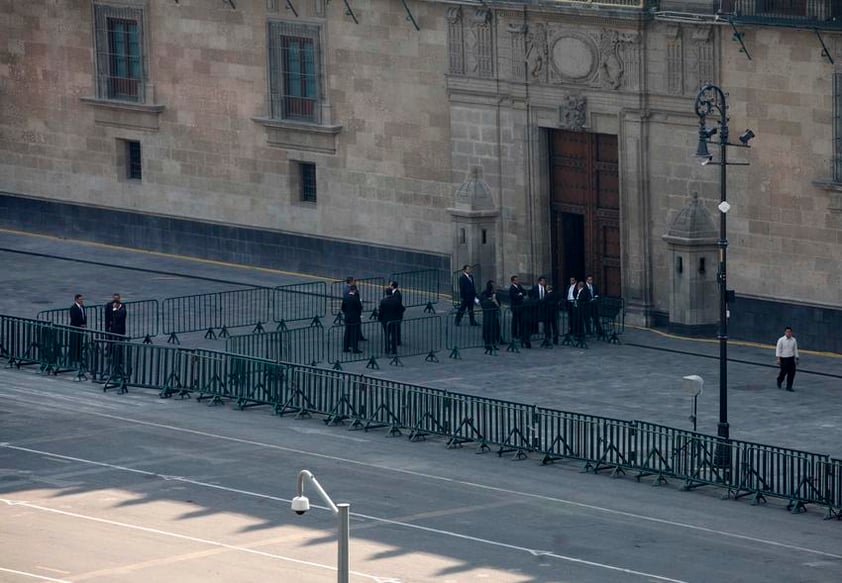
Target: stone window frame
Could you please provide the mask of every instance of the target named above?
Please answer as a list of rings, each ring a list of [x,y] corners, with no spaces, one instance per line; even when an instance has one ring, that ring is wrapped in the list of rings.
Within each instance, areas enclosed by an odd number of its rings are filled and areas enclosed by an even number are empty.
[[[149,85],[148,70],[148,29],[147,16],[148,12],[146,0],[93,0],[91,4],[92,12],[92,29],[94,64],[95,95],[98,100],[113,102],[123,102],[131,104],[144,104],[152,101],[147,94]],[[137,79],[130,79],[137,84],[134,95],[115,95],[112,71],[115,64],[114,57],[111,53],[108,24],[111,19],[134,23],[137,28],[139,55]]]
[[[279,121],[288,121],[320,125],[322,120],[322,109],[325,99],[323,78],[325,79],[322,36],[324,27],[318,23],[270,19],[267,24],[268,76],[268,118]],[[293,41],[309,42],[313,52],[312,59],[315,69],[310,80],[303,82],[308,86],[312,80],[315,95],[294,95],[294,91],[287,86],[291,75],[308,78],[307,74],[291,73],[286,65]],[[300,109],[311,109],[312,111],[302,113]],[[309,98],[313,100],[312,104],[308,105]]]
[[[292,204],[307,207],[315,207],[318,202],[318,167],[316,163],[311,160],[305,159],[290,159],[289,178],[289,191]],[[308,188],[307,179],[308,179],[307,172],[312,172],[312,193],[306,192]]]
[[[828,211],[842,214],[842,68],[838,67],[833,70],[832,87],[832,140],[830,166],[830,178],[813,180],[814,186],[823,189],[829,193]]]

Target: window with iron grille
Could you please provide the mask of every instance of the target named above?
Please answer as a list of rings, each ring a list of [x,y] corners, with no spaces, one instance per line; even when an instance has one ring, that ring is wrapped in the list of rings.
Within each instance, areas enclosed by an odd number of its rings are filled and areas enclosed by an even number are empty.
[[[270,117],[277,119],[320,123],[321,86],[320,45],[320,27],[283,22],[273,21],[269,23],[270,97]]]
[[[316,173],[316,166],[314,163],[302,162],[298,162],[299,176],[300,202],[317,203]]]
[[[116,6],[94,3],[94,36],[95,42],[97,98],[104,99],[144,103],[144,96],[143,12],[142,8],[130,6]]]
[[[139,141],[126,141],[126,178],[132,180],[142,180],[142,168],[141,145]]]

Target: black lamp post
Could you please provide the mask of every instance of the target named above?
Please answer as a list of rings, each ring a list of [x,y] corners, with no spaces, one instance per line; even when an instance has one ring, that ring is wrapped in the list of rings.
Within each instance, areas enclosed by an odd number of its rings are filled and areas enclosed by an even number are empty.
[[[726,95],[719,86],[708,83],[702,86],[695,99],[695,111],[699,118],[699,141],[696,154],[703,165],[714,164],[720,167],[720,235],[717,245],[719,249],[719,266],[717,275],[719,291],[719,326],[718,337],[720,349],[719,410],[718,436],[720,440],[715,455],[715,465],[724,468],[730,467],[729,426],[727,412],[727,382],[728,296],[726,274],[727,243],[726,232],[726,216],[730,206],[727,201],[727,146],[748,147],[748,142],[756,135],[750,130],[746,130],[739,138],[740,144],[729,144],[729,134]],[[720,160],[713,163],[713,156],[709,153],[707,145],[718,131],[719,137]],[[719,127],[707,128],[705,120],[710,117],[718,119]],[[730,165],[747,165],[739,162]]]

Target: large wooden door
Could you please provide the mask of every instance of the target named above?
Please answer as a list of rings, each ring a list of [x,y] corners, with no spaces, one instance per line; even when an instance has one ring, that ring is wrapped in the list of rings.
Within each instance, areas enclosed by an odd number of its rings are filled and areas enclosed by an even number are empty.
[[[603,295],[622,296],[619,199],[618,149],[616,136],[611,135],[552,130],[549,138],[550,154],[553,279],[565,289],[569,277],[583,278],[588,274],[592,274]]]

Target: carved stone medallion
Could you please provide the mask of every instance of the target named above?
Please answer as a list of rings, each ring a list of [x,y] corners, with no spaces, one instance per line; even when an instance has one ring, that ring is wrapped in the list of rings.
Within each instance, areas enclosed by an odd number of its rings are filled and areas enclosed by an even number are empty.
[[[593,41],[587,37],[576,35],[566,35],[558,38],[552,46],[552,62],[557,72],[563,79],[576,80],[583,80],[589,78],[593,73],[598,62],[597,55],[597,48]]]

